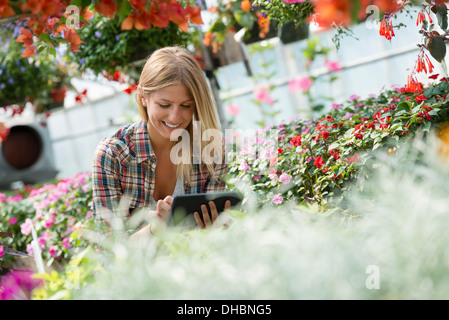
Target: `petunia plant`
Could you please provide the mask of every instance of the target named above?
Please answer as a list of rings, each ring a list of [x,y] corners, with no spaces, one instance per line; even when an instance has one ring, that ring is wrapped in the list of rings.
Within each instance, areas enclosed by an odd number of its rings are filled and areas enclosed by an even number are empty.
[[[92,197],[89,173],[79,173],[68,179],[63,179],[37,186],[28,187],[10,194],[0,193],[0,230],[4,230],[12,233],[13,237],[4,241],[4,245],[21,252],[34,256],[32,245],[32,228],[36,229],[37,239],[43,259],[50,265],[55,261],[62,263],[69,260],[78,249],[87,247],[89,241],[83,238],[82,231],[93,226],[92,212],[90,210]]]

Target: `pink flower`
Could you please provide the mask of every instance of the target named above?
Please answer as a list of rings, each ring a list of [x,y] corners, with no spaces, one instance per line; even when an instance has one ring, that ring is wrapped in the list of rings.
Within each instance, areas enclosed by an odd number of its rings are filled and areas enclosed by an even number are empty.
[[[33,256],[34,255],[33,248],[31,243],[29,243],[28,245],[27,243],[26,252],[31,256]]]
[[[286,173],[284,173],[279,177],[279,181],[284,184],[286,184],[290,183],[292,176]]]
[[[1,193],[0,194],[0,203],[3,202],[7,201],[6,200],[6,198],[5,194]]]
[[[4,248],[4,246],[2,245],[0,245],[0,259],[5,255]]]
[[[306,1],[304,0],[282,0],[283,2],[290,3],[302,3]]]
[[[244,161],[240,164],[239,169],[239,170],[243,171],[251,169],[251,167],[247,164],[246,160],[242,160]]]
[[[271,173],[267,176],[272,180],[274,180],[278,179],[278,178],[277,174],[273,173]]]
[[[276,204],[280,204],[282,203],[284,199],[283,198],[280,194],[275,194],[277,195],[274,195],[271,201],[272,201],[272,203]]]
[[[27,236],[31,233],[31,229],[33,224],[33,221],[31,219],[27,218],[24,223],[20,225],[21,230],[22,234],[26,235]]]
[[[55,215],[51,215],[49,219],[45,222],[44,226],[48,229],[49,228],[54,224],[54,220],[56,217]]]
[[[63,247],[67,249],[68,249],[72,246],[70,244],[70,240],[67,236],[67,238],[64,238],[63,241]]]
[[[49,248],[49,255],[51,256],[55,256],[57,252],[57,248],[58,249],[56,245],[51,245]]]
[[[312,79],[308,77],[301,77],[292,80],[288,83],[289,89],[292,92],[290,93],[295,93],[299,90],[301,90],[305,92],[309,91],[313,83]]]
[[[33,272],[29,270],[12,270],[2,277],[0,281],[0,286],[2,289],[0,292],[0,300],[31,300],[32,292],[35,288],[40,287],[44,282],[40,279],[33,278]]]
[[[263,102],[267,103],[271,105],[275,103],[275,100],[272,98],[271,97],[267,91],[268,90],[267,86],[263,86],[263,87],[256,88],[254,91],[255,100],[259,102]]]
[[[18,220],[18,218],[16,217],[14,217],[9,220],[9,224],[11,225],[15,224]]]
[[[334,109],[339,109],[342,105],[343,104],[339,104],[332,102],[331,108]]]
[[[325,63],[325,65],[329,70],[330,68],[330,71],[334,72],[342,70],[341,66],[340,66],[339,62],[333,62],[329,61]]]
[[[240,108],[237,105],[233,104],[231,104],[227,107],[227,111],[233,116],[237,116],[240,112]]]

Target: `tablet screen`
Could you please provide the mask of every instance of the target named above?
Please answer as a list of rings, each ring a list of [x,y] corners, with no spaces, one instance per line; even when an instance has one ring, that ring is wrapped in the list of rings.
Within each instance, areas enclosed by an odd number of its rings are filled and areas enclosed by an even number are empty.
[[[232,191],[225,191],[227,192],[206,193],[194,194],[178,195],[174,197],[169,219],[169,225],[178,225],[183,219],[194,219],[193,214],[195,211],[199,213],[202,219],[202,214],[201,205],[204,204],[207,206],[210,214],[208,202],[212,200],[216,205],[218,213],[224,211],[225,203],[227,200],[231,200],[231,208],[241,203],[242,197],[239,193]]]

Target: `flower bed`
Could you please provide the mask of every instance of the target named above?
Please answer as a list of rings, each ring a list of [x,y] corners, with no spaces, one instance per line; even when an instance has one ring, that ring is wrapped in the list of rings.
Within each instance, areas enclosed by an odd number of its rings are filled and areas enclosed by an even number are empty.
[[[235,186],[242,185],[257,193],[260,205],[273,204],[278,205],[290,200],[300,203],[308,203],[327,209],[330,202],[337,204],[344,193],[350,186],[360,169],[369,163],[370,155],[364,152],[383,147],[391,154],[397,150],[399,142],[413,136],[418,132],[426,132],[444,122],[449,121],[448,99],[449,85],[446,78],[439,82],[424,89],[421,85],[414,91],[407,87],[387,90],[378,96],[362,99],[355,95],[342,104],[333,104],[332,110],[317,120],[309,121],[298,120],[259,130],[252,142],[233,141],[233,152],[230,157],[233,161],[230,165],[230,176],[229,184]]]
[[[189,242],[183,233],[167,232],[140,251],[112,238],[108,247],[111,269],[104,271],[99,261],[106,257],[98,257],[89,241],[83,235],[83,230],[95,228],[90,210],[92,198],[89,173],[80,173],[71,178],[40,186],[28,187],[13,194],[0,194],[0,230],[13,233],[13,239],[2,240],[2,246],[31,254],[32,225],[36,231],[43,259],[50,267],[57,260],[59,267],[56,272],[34,275],[44,282],[32,282],[40,288],[26,295],[37,299],[58,298],[87,298],[103,296],[111,298],[109,285],[130,298],[169,298],[177,290],[179,270],[173,267],[190,265],[194,259],[200,268],[211,259],[221,260],[217,265],[228,265],[237,258],[225,250],[228,239],[238,239],[240,245],[229,245],[242,248],[239,255],[253,247],[254,243],[267,237],[266,230],[273,230],[273,250],[270,254],[279,264],[269,265],[258,281],[244,282],[244,288],[255,289],[259,283],[266,283],[263,278],[285,265],[282,261],[284,253],[303,251],[304,255],[312,254],[316,248],[292,245],[285,239],[305,232],[304,242],[308,243],[325,238],[331,243],[335,234],[325,227],[327,234],[317,233],[313,226],[300,226],[305,222],[315,221],[317,217],[328,217],[336,204],[346,213],[363,216],[369,208],[381,207],[384,212],[400,213],[394,223],[400,225],[407,214],[394,206],[394,191],[405,178],[397,178],[391,186],[391,195],[381,201],[382,195],[373,196],[374,205],[366,199],[357,205],[351,198],[359,191],[375,193],[380,182],[372,178],[380,162],[375,153],[389,155],[391,171],[412,172],[418,158],[425,158],[428,163],[434,156],[422,149],[420,157],[413,156],[406,161],[398,157],[404,145],[409,149],[417,135],[433,132],[449,120],[447,93],[449,89],[449,82],[443,80],[426,88],[419,87],[417,92],[403,88],[387,90],[378,96],[365,99],[354,96],[341,105],[334,105],[331,111],[316,120],[310,121],[297,120],[277,126],[261,129],[253,144],[231,153],[229,187],[249,186],[245,193],[257,198],[258,209],[247,205],[243,210],[246,215],[234,211],[235,226],[227,232],[194,232],[188,234]],[[141,275],[144,286],[133,293],[116,276],[122,273]],[[369,242],[379,236],[374,232],[364,233],[350,228],[347,243]],[[384,250],[383,246],[378,246],[350,266],[342,262],[338,268],[355,270]],[[286,298],[297,298],[304,293],[299,287],[290,292],[282,292],[283,277],[273,289]],[[223,294],[212,294],[208,297],[248,298],[244,291],[234,291],[230,286]],[[363,295],[367,297],[383,298],[395,293],[394,288],[380,295],[354,290],[346,296]],[[444,166],[432,164],[432,169],[418,169],[415,175],[429,174],[442,169],[441,180],[447,173]],[[433,213],[439,214],[443,196],[436,189],[431,196],[439,195],[441,202],[435,202]],[[135,267],[152,264],[155,277],[149,277],[144,268],[139,271]],[[303,212],[305,203],[316,206],[322,214]],[[245,270],[253,270],[256,259],[252,257],[243,263]],[[262,291],[251,298],[271,298],[271,289]],[[379,223],[372,215],[366,226],[358,225],[366,230]],[[12,283],[24,274],[13,275],[4,280]],[[164,291],[162,284],[169,283],[175,291]],[[211,277],[223,273],[217,268],[211,268]],[[268,132],[275,133],[275,141],[264,138]],[[293,265],[297,268],[309,268],[299,260]],[[385,240],[394,243],[394,234],[387,234]],[[214,254],[210,246],[212,242],[222,258]],[[258,225],[253,234],[247,232],[251,225]],[[389,263],[388,259],[380,259],[381,268]],[[237,284],[244,276],[232,278]],[[127,263],[123,261],[123,250],[129,250],[125,255]],[[397,261],[395,267],[400,271],[402,264]],[[163,270],[168,271],[164,277],[158,276]],[[204,255],[209,256],[207,260],[197,258]],[[282,219],[277,208],[282,206]],[[300,243],[302,239],[297,239],[290,243]],[[346,252],[351,257],[353,247]],[[392,253],[391,259],[396,259],[397,253]],[[326,297],[332,297],[333,292],[327,292]],[[293,269],[285,274],[296,274]],[[168,260],[174,263],[170,266],[166,265]],[[320,278],[318,272],[311,277]],[[135,286],[137,281],[127,281]],[[144,287],[157,289],[145,291]],[[207,248],[201,245],[206,240]],[[323,265],[330,262],[323,259]]]
[[[72,255],[81,247],[86,247],[89,242],[82,237],[81,231],[85,228],[93,225],[90,211],[92,195],[89,173],[80,173],[70,178],[61,180],[49,184],[45,184],[41,186],[27,187],[20,191],[13,194],[0,193],[0,230],[11,232],[14,237],[3,240],[3,245],[10,248],[33,256],[33,250],[31,245],[32,237],[32,226],[36,230],[38,243],[44,260],[50,265],[56,260],[63,264],[71,259]],[[11,258],[11,256],[5,256],[4,259]]]

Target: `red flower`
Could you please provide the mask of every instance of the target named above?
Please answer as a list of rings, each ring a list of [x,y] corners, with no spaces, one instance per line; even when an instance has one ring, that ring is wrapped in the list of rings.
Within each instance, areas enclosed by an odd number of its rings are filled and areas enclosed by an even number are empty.
[[[337,160],[340,158],[338,149],[337,151],[335,151],[332,149],[330,150],[329,151],[329,152],[333,157],[336,161]]]
[[[407,83],[404,89],[407,92],[413,92],[417,94],[421,94],[423,89],[423,84],[421,83],[415,78],[411,75],[409,75],[407,79]]]
[[[290,143],[294,146],[301,146],[301,141],[302,137],[300,136],[295,136],[291,138]]]
[[[358,132],[354,132],[354,136],[359,139],[363,139],[363,135]]]
[[[415,96],[415,101],[419,102],[426,101],[428,100],[426,96],[424,95],[420,95],[416,97]]]
[[[282,154],[284,150],[282,148],[278,148],[277,151],[279,154]]]
[[[324,164],[323,158],[320,155],[319,158],[318,156],[314,162],[314,165],[318,167],[316,168],[321,168]]]
[[[329,132],[325,131],[321,131],[320,134],[323,138],[324,139],[328,138],[329,136]]]
[[[390,20],[390,14],[386,14],[383,19],[380,26],[379,33],[380,35],[385,37],[388,40],[390,40],[395,36],[392,23]]]
[[[355,154],[351,157],[345,158],[347,159],[342,159],[347,162],[349,163],[347,164],[350,164],[360,162],[360,158],[358,153]]]
[[[387,129],[389,125],[388,123],[381,123],[379,127],[381,129]]]
[[[80,103],[84,103],[84,102],[86,98],[87,93],[87,89],[84,90],[84,91],[76,95],[75,100],[76,102]]]

